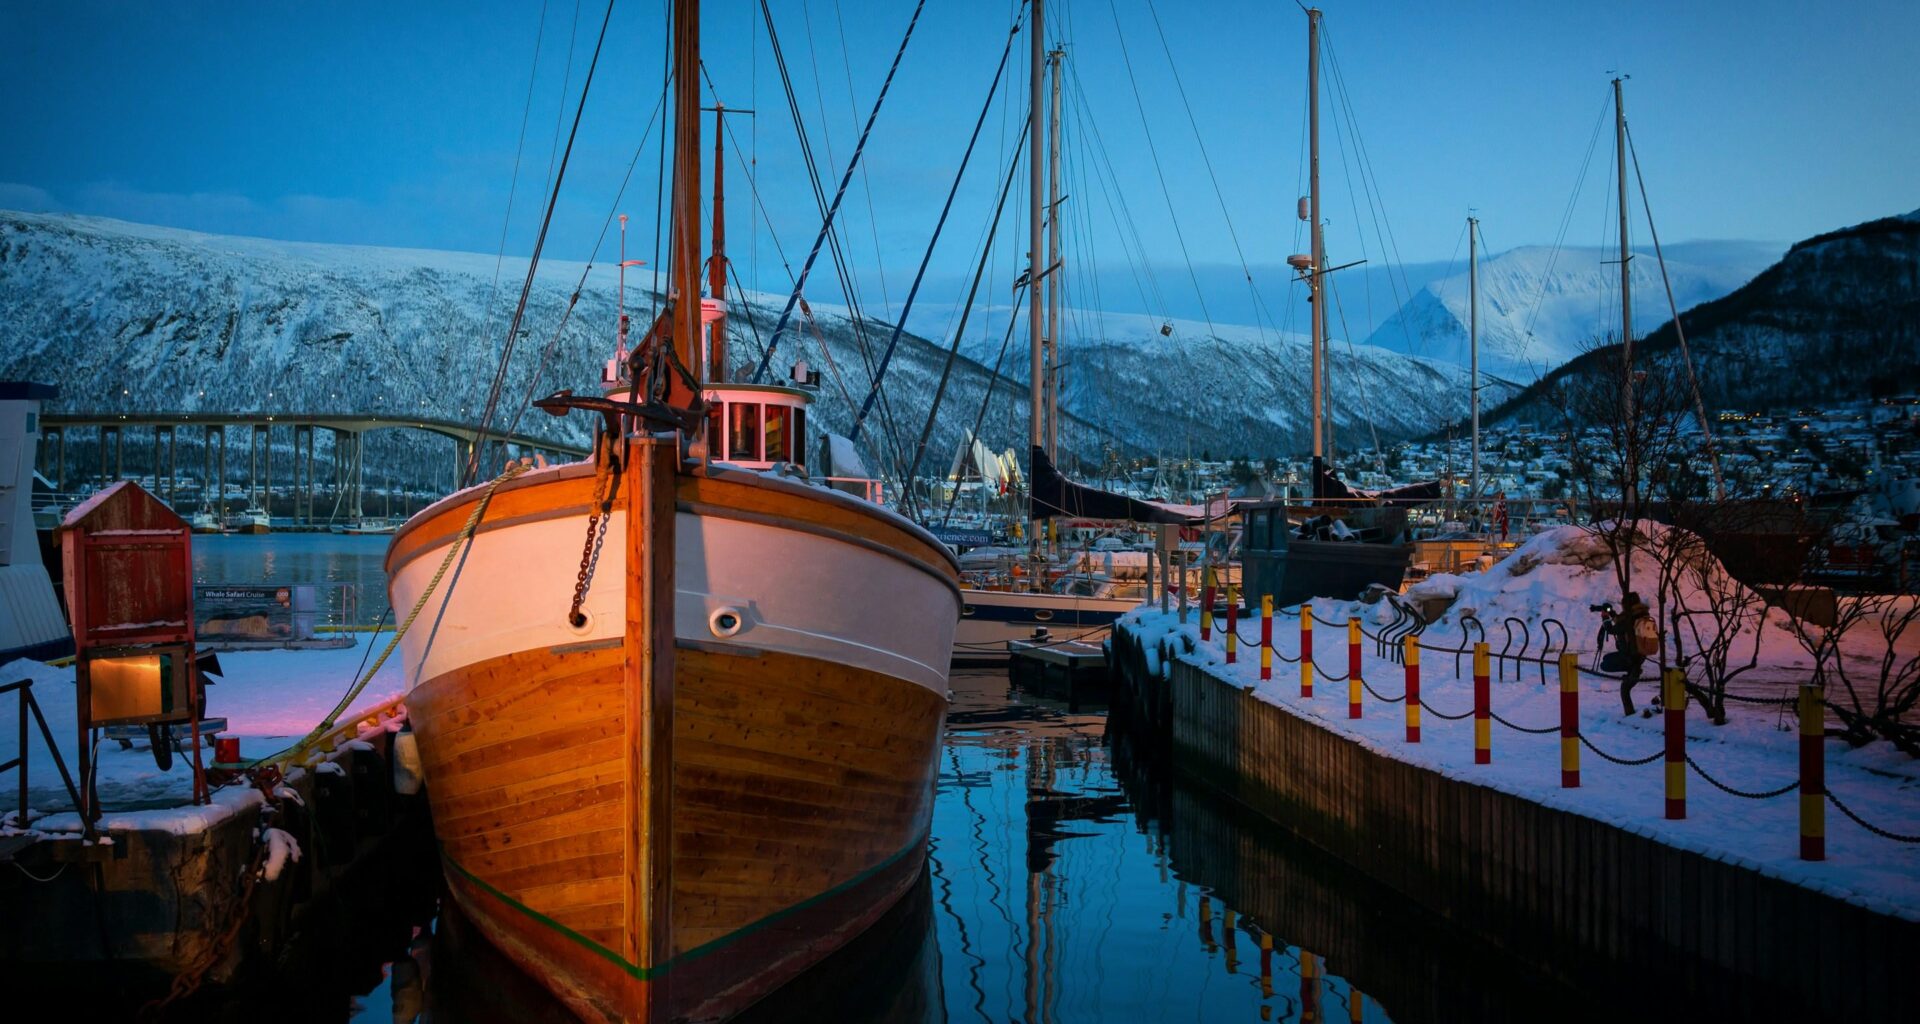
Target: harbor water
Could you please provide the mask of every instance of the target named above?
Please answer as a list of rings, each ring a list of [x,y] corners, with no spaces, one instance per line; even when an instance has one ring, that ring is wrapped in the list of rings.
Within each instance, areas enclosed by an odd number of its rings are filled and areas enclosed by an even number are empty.
[[[860,939],[748,1013],[754,1021],[1402,1021],[1576,1019],[1605,1016],[1605,1004],[1518,969],[1509,960],[1262,820],[1170,776],[1153,757],[1137,750],[1096,691],[1036,693],[1013,687],[1003,669],[956,670],[927,870],[902,902]],[[421,842],[408,864],[396,866],[284,965],[284,982],[233,994],[210,1015],[239,1021],[271,1014],[304,1020],[565,1021],[571,1015],[497,953],[472,924],[441,908],[430,843]],[[384,538],[291,535],[212,539],[196,545],[196,570],[220,582],[242,582],[249,571],[279,582],[351,582],[377,589]]]

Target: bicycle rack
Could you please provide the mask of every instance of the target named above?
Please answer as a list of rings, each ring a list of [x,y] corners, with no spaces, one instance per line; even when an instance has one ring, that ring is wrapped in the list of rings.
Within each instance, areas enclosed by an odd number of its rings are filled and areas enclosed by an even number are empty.
[[[1509,663],[1512,667],[1516,682],[1521,672],[1519,659],[1525,658],[1531,642],[1531,633],[1525,621],[1509,615],[1502,622],[1505,638],[1499,657],[1501,663],[1500,676],[1504,681]],[[1520,626],[1522,640],[1520,650],[1509,657],[1509,653],[1513,640],[1513,627],[1516,623]]]
[[[1485,642],[1485,627],[1476,616],[1469,612],[1461,615],[1459,620],[1462,631],[1462,647],[1455,651],[1455,677],[1460,675],[1460,658],[1472,650],[1472,644],[1466,636],[1468,623],[1472,624],[1477,634],[1477,642]]]
[[[1547,663],[1554,660],[1555,648],[1552,638],[1552,629],[1557,628],[1560,634],[1559,653],[1566,653],[1569,649],[1568,632],[1563,622],[1553,617],[1545,617],[1540,621],[1543,637],[1543,650],[1539,669],[1542,686],[1548,684]]]

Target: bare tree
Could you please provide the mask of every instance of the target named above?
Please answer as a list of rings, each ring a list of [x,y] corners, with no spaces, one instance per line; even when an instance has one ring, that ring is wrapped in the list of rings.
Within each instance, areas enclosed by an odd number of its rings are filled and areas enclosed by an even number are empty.
[[[1920,702],[1920,599],[1920,594],[1912,592],[1851,596],[1840,602],[1859,630],[1868,634],[1859,645],[1874,652],[1849,658],[1846,652],[1835,649],[1830,676],[1840,684],[1827,690],[1829,703],[1847,731],[1843,735],[1856,747],[1879,736],[1911,756],[1920,758],[1920,725],[1906,720]]]

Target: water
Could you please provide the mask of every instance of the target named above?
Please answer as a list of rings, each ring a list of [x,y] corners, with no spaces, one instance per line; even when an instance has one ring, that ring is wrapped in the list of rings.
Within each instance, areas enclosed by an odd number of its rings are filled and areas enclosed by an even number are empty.
[[[197,585],[285,583],[351,585],[351,598],[337,587],[326,587],[329,610],[342,617],[341,624],[366,624],[378,621],[388,608],[383,562],[390,537],[320,533],[278,533],[262,535],[200,535],[193,538],[194,578]]]
[[[929,869],[899,906],[853,944],[753,1010],[748,1020],[925,1021],[1495,1021],[1599,1017],[1604,1005],[1540,979],[1263,820],[1168,776],[1097,703],[1014,690],[1001,669],[957,672],[930,842]],[[378,892],[342,897],[347,911],[289,961],[296,983],[237,995],[225,1019],[259,1019],[263,1013],[326,1021],[563,1021],[572,1019],[538,984],[518,973],[469,923],[439,909],[432,848],[422,841],[399,869],[376,872]],[[196,577],[211,582],[355,582],[367,598],[385,594],[379,567],[386,539],[324,534],[197,539]]]

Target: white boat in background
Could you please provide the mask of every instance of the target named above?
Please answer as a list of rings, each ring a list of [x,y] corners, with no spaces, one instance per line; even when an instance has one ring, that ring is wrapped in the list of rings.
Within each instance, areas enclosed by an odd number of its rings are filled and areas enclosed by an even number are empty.
[[[331,528],[331,532],[347,535],[393,535],[396,531],[399,525],[388,519],[370,518],[364,518],[341,524],[334,524]]]
[[[266,534],[271,532],[270,520],[266,511],[254,506],[250,506],[244,510],[229,516],[226,521],[225,525],[228,532],[244,534]]]
[[[199,534],[219,534],[224,532],[220,519],[210,511],[203,509],[189,517],[189,525],[192,532]]]
[[[45,660],[73,653],[73,640],[46,566],[42,563],[32,504],[35,454],[40,435],[40,405],[58,396],[53,385],[0,380],[0,606],[7,614],[0,614],[0,663],[18,658]],[[24,741],[25,719],[19,721]]]

